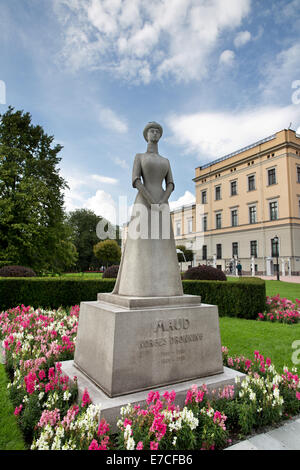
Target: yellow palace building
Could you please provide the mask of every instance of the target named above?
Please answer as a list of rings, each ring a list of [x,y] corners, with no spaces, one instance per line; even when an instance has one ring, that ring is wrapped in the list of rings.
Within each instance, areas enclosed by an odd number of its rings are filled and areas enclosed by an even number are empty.
[[[196,204],[177,209],[171,213],[176,244],[182,244],[194,252],[194,265],[203,264],[211,264],[225,271],[235,272],[236,263],[240,261],[244,273],[273,275],[278,270],[283,275],[300,275],[300,135],[289,129],[284,129],[253,144],[195,169],[195,186]]]

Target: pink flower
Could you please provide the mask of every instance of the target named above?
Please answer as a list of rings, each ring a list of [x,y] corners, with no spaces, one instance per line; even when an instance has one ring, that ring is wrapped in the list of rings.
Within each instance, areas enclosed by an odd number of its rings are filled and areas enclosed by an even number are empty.
[[[300,392],[296,392],[296,397],[299,401],[300,399]]]
[[[139,441],[136,447],[136,450],[143,450],[143,442],[141,441]]]
[[[100,450],[100,449],[96,440],[94,438],[90,445],[88,449],[89,450]]]
[[[15,416],[18,416],[20,413],[23,407],[22,403],[21,405],[18,406],[20,407],[16,407],[14,412]]]
[[[150,450],[157,450],[159,445],[159,443],[154,441],[151,441],[150,444]]]
[[[127,425],[133,426],[132,425],[132,421],[126,418],[125,417],[124,423],[124,427],[125,429]]]
[[[108,431],[109,433],[109,425],[104,418],[100,421],[99,425],[98,430],[97,432],[98,436],[106,434]]]
[[[85,389],[83,394],[81,406],[84,407],[90,403],[91,403],[91,400],[89,395],[87,389]]]

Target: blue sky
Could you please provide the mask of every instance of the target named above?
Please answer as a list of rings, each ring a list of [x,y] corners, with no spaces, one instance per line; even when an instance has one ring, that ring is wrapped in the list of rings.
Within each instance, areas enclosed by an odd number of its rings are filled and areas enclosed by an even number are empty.
[[[131,170],[135,153],[145,151],[146,145],[142,133],[145,123],[155,120],[163,126],[164,134],[159,144],[160,154],[170,159],[175,182],[175,190],[171,197],[172,206],[194,201],[194,168],[290,126],[300,132],[300,104],[292,96],[300,85],[300,0],[11,0],[0,0],[0,81],[6,85],[6,101],[0,105],[1,114],[10,105],[30,112],[34,123],[39,124],[63,146],[61,172],[71,187],[65,196],[67,210],[86,207],[112,220],[112,207],[118,205],[118,196],[127,196],[129,206],[137,193],[131,186]]]

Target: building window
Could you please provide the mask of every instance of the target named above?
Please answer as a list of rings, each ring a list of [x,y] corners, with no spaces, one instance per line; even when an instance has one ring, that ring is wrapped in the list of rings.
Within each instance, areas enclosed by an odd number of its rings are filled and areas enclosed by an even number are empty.
[[[273,169],[269,169],[268,172],[268,184],[269,186],[275,184],[276,184],[276,171],[274,167]]]
[[[216,229],[221,229],[222,226],[221,213],[217,213],[216,216]]]
[[[216,186],[215,189],[215,200],[221,200],[221,186]]]
[[[193,221],[191,217],[190,220],[189,218],[187,222],[188,228],[188,233],[192,233],[193,229],[192,227],[192,223]]]
[[[206,191],[202,191],[201,196],[201,198],[202,204],[206,204],[207,202],[207,191],[205,190]]]
[[[231,211],[231,225],[234,227],[238,225],[238,213],[237,209],[235,209]]]
[[[252,191],[256,189],[255,180],[255,175],[250,175],[252,176],[248,176],[248,191]]]
[[[237,195],[237,181],[232,181],[230,184],[231,197],[232,196]]]
[[[206,232],[207,230],[207,216],[203,216],[202,222],[203,232]]]
[[[216,247],[216,255],[217,259],[221,259],[222,257],[222,246],[221,244],[217,244]]]
[[[207,245],[203,245],[202,250],[202,258],[203,260],[207,260]]]
[[[257,242],[256,240],[254,241],[250,241],[250,256],[253,257],[257,258]]]
[[[279,257],[279,239],[278,241],[274,239],[271,239],[271,256],[274,257]]]
[[[235,256],[238,257],[238,242],[233,242],[232,245],[232,257],[234,258]]]
[[[176,225],[176,236],[180,236],[181,232],[181,226],[180,222],[177,222]]]
[[[297,182],[300,183],[300,166],[297,166]]]
[[[256,206],[250,206],[249,209],[249,220],[250,224],[252,224],[256,223],[257,219],[256,218]]]
[[[270,211],[270,219],[271,221],[279,219],[278,218],[278,204],[276,200],[275,202],[273,202],[269,203]]]

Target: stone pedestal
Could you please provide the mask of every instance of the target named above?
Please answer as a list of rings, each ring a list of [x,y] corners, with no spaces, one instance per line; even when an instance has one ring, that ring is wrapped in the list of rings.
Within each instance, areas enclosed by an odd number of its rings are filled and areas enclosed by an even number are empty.
[[[191,380],[223,373],[221,346],[219,329],[218,308],[213,305],[201,304],[201,297],[188,295],[169,297],[129,297],[110,294],[98,294],[98,301],[81,303],[80,314],[74,361],[74,365],[92,382],[111,398]]]
[[[110,429],[113,433],[117,431],[117,422],[120,418],[120,413],[121,407],[126,406],[129,402],[132,406],[137,405],[141,405],[141,407],[146,407],[147,392],[143,391],[112,398],[109,397],[84,374],[75,367],[73,361],[66,361],[62,363],[62,372],[70,378],[71,384],[75,375],[77,380],[79,396],[79,400],[81,400],[85,389],[87,389],[93,404],[97,404],[101,406],[101,419],[105,418],[110,425]],[[185,401],[187,392],[194,384],[200,387],[205,384],[210,394],[214,390],[223,389],[224,386],[229,385],[235,386],[235,379],[239,378],[241,382],[246,376],[242,373],[229,368],[224,367],[223,373],[219,374],[170,385],[160,388],[156,387],[154,391],[158,390],[161,395],[167,390],[170,391],[175,390],[176,394],[175,404],[183,408],[185,405]]]

